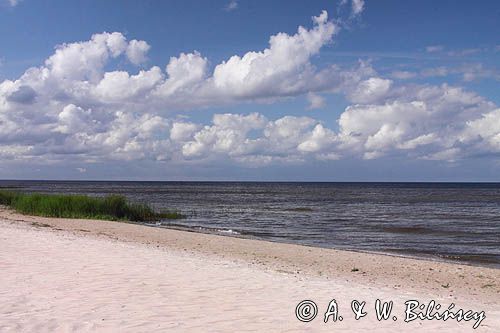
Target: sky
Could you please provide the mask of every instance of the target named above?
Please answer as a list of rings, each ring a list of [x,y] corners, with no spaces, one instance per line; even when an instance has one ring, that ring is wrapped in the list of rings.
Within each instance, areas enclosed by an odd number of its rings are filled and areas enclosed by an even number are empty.
[[[263,1],[259,0],[181,1],[114,1],[108,0],[68,1],[0,0],[0,179],[121,180],[241,180],[264,181],[500,181],[500,1],[401,1],[395,0]]]

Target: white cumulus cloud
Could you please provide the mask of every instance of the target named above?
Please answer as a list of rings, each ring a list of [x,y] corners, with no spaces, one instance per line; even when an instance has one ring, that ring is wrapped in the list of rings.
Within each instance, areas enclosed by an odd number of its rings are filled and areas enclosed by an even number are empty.
[[[119,32],[94,34],[89,40],[59,45],[41,66],[27,69],[18,79],[0,81],[0,156],[3,160],[53,163],[70,160],[85,169],[85,163],[105,162],[111,160],[192,162],[207,163],[218,160],[254,167],[277,163],[305,163],[315,160],[333,160],[346,157],[370,159],[396,155],[419,159],[457,160],[480,154],[500,154],[500,111],[494,103],[475,93],[457,86],[402,83],[380,76],[369,63],[363,62],[349,68],[334,64],[317,67],[313,59],[324,47],[332,42],[338,28],[324,12],[313,18],[311,28],[299,27],[294,34],[280,33],[270,36],[267,48],[228,57],[225,61],[211,65],[209,60],[196,50],[170,57],[167,63],[137,69],[132,72],[110,68],[116,59],[138,65],[145,65],[150,47],[146,41],[128,39]],[[329,117],[334,117],[333,107],[326,105],[325,98],[332,94],[341,94],[350,105],[337,117],[338,129],[329,128],[324,122],[314,118],[286,115],[272,118],[266,114],[254,112],[215,113],[208,123],[194,120],[184,112],[202,112],[206,109],[252,102],[273,103],[292,98],[307,98],[310,109],[317,109]],[[395,72],[390,76],[399,80],[411,78],[414,74],[409,72]],[[481,74],[481,67],[473,73]]]
[[[134,64],[139,65],[143,63],[147,60],[147,52],[149,51],[150,47],[150,46],[147,42],[140,40],[139,41],[134,39],[135,40],[130,41],[129,45],[128,45],[126,50],[126,54],[129,60]]]

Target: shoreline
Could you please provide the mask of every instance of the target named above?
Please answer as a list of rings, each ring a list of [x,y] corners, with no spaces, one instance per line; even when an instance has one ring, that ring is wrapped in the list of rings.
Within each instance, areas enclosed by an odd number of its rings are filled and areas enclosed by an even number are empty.
[[[262,267],[283,273],[326,278],[338,278],[370,284],[375,286],[402,289],[405,284],[404,290],[413,291],[424,291],[440,297],[466,297],[482,301],[498,302],[500,298],[500,269],[438,260],[432,260],[387,254],[325,248],[239,237],[155,227],[134,223],[99,220],[52,218],[22,215],[17,213],[6,207],[0,207],[0,218],[15,223],[27,223],[36,227],[44,227],[56,231],[64,231],[87,236],[110,238],[114,240],[136,243],[179,251],[212,256],[218,258],[230,259]]]
[[[389,252],[370,250],[344,248],[332,247],[325,247],[302,243],[294,243],[286,241],[274,240],[270,240],[249,234],[235,233],[228,231],[222,231],[218,230],[212,231],[208,228],[200,227],[193,227],[178,225],[163,225],[159,226],[155,225],[135,222],[119,221],[120,222],[134,224],[141,226],[194,233],[220,236],[225,237],[232,237],[240,239],[247,239],[282,244],[287,244],[314,248],[335,250],[338,251],[369,254],[386,256],[399,258],[403,258],[433,262],[438,262],[475,267],[481,267],[495,269],[500,269],[500,264],[486,262],[478,262],[455,259],[456,260],[443,257],[430,255],[425,255],[416,253],[415,255],[396,252]]]

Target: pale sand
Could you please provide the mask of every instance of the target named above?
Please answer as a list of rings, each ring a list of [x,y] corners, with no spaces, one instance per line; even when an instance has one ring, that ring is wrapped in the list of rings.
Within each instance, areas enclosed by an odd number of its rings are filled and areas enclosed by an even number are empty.
[[[0,331],[58,332],[63,331],[107,331],[134,332],[169,331],[188,332],[261,331],[270,332],[362,331],[383,332],[420,331],[470,332],[474,322],[438,321],[416,321],[404,323],[404,301],[414,298],[426,303],[433,299],[446,307],[453,302],[457,308],[486,312],[486,317],[477,332],[498,332],[500,325],[500,270],[378,255],[314,248],[161,229],[115,222],[40,218],[22,216],[1,208],[0,215]],[[319,315],[311,323],[301,323],[294,316],[295,307],[302,299],[312,299],[319,305]],[[373,305],[377,298],[395,301],[393,313],[399,320],[377,322]],[[323,323],[322,317],[329,302],[334,297],[338,302],[344,321]],[[367,317],[355,322],[349,305],[354,298],[366,302]],[[359,271],[351,272],[355,266]]]

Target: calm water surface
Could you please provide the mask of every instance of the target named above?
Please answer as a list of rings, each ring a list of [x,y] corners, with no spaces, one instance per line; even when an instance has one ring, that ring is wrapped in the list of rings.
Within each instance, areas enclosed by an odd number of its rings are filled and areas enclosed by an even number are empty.
[[[110,194],[123,194],[133,201],[148,203],[158,209],[176,209],[188,216],[185,220],[163,221],[160,226],[188,228],[195,230],[331,248],[384,252],[403,255],[460,261],[469,263],[500,267],[500,184],[404,183],[280,183],[194,182],[65,182],[43,181],[0,181],[0,187],[11,187],[24,191],[51,193],[75,193],[99,196]]]

